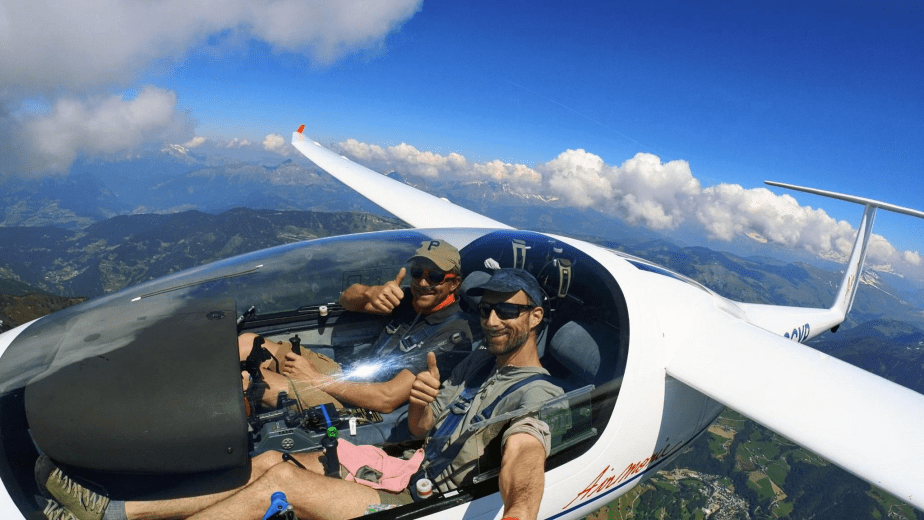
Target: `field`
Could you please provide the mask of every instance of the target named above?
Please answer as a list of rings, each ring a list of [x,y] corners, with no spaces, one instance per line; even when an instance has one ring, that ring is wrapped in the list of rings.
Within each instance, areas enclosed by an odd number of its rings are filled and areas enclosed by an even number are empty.
[[[700,438],[667,467],[620,498],[586,518],[595,520],[658,519],[718,519],[747,518],[760,519],[793,518],[855,518],[924,519],[922,515],[906,504],[833,466],[820,457],[771,432],[731,410],[726,410]]]

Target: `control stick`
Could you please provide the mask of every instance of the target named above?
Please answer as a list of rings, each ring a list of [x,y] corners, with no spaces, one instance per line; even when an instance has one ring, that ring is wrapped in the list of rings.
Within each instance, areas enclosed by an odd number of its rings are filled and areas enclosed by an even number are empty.
[[[324,450],[325,455],[324,466],[326,476],[331,477],[340,477],[340,465],[337,453],[337,447],[338,443],[337,436],[337,428],[332,426],[327,428],[327,435],[321,440],[321,444]]]
[[[251,384],[249,391],[252,400],[253,410],[259,409],[264,393],[268,386],[264,380],[260,366],[261,363],[272,358],[268,350],[262,346],[265,341],[263,337],[257,336],[254,339],[252,348],[246,359],[240,363],[241,369],[247,371],[251,379]]]

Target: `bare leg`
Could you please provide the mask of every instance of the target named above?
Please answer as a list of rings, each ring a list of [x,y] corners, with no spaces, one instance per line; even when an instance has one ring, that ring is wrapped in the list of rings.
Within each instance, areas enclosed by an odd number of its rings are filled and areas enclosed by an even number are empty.
[[[295,398],[289,384],[289,379],[285,376],[267,369],[261,369],[264,381],[268,385],[262,396],[262,401],[269,406],[275,406],[277,402],[279,391],[285,391],[288,393],[290,398]]]
[[[262,396],[262,402],[272,408],[277,404],[279,391],[286,391],[290,398],[297,398],[303,407],[308,407],[326,403],[332,403],[338,408],[344,407],[337,399],[315,386],[303,381],[292,381],[287,377],[279,373],[279,368],[273,360],[268,360],[261,363],[261,373],[264,381],[268,386]],[[306,349],[301,355],[308,355],[309,360],[321,373],[330,374],[340,372],[340,366],[330,359]],[[291,343],[284,341],[282,342],[267,342],[262,345],[281,363],[285,361],[285,357],[291,350]],[[259,335],[252,333],[245,333],[238,336],[240,360],[245,360],[252,350],[253,342]],[[243,379],[242,383],[245,391],[249,385],[246,375],[242,373]]]
[[[275,367],[273,360],[267,360],[260,364],[262,377],[268,386],[262,397],[262,401],[269,406],[275,406],[279,392],[284,391],[291,393],[288,378],[274,371],[271,366]],[[253,333],[245,333],[238,336],[239,348],[239,357],[241,361],[245,360],[252,350],[254,338],[260,337]],[[263,345],[270,353],[278,359],[291,349],[290,345],[267,341]]]
[[[254,340],[259,335],[252,333],[243,333],[238,337],[239,347],[239,358],[241,361],[246,360],[252,349]],[[262,344],[276,359],[281,361],[285,356],[285,354],[291,351],[291,344],[287,342],[275,342],[267,340]],[[265,369],[276,366],[273,360],[268,360],[263,362],[260,366]]]
[[[280,452],[271,451],[263,453],[252,459],[252,465],[251,474],[247,484],[238,488],[223,492],[206,495],[166,500],[125,502],[126,516],[131,520],[157,520],[180,519],[185,518],[225,499],[252,484],[271,468],[284,463]],[[319,461],[320,451],[306,454],[292,454],[295,458],[305,466],[309,471],[323,475],[324,471],[323,464]],[[260,518],[262,514],[253,518]]]
[[[301,519],[348,519],[363,515],[368,505],[380,502],[378,494],[375,490],[359,484],[326,477],[286,464],[272,466],[264,475],[231,496],[191,517],[190,520],[250,520],[261,517],[268,507],[272,493],[281,491],[285,493],[289,502],[295,509],[296,515]]]

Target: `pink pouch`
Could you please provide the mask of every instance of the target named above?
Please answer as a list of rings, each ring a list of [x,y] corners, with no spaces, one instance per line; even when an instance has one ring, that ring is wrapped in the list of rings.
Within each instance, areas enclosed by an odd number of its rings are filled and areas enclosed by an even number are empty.
[[[393,492],[400,492],[407,487],[411,477],[419,468],[424,456],[424,451],[419,448],[409,460],[390,456],[376,446],[364,445],[358,446],[339,438],[337,450],[339,461],[348,471],[347,481],[353,481],[367,486],[374,489],[381,489]],[[382,473],[378,483],[356,478],[356,474],[364,465]]]

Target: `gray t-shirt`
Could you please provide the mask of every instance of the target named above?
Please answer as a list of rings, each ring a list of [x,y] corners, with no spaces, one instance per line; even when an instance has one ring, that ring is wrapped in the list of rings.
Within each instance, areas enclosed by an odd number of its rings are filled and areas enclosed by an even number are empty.
[[[435,487],[444,493],[467,483],[477,474],[478,460],[484,453],[484,449],[499,433],[504,425],[493,425],[471,435],[453,461],[434,481]],[[511,386],[521,380],[537,374],[549,375],[542,367],[525,367],[505,366],[498,369],[494,367],[474,399],[460,424],[449,437],[450,444],[461,436],[479,413],[493,402]],[[466,381],[472,380],[486,363],[493,363],[496,357],[485,349],[474,351],[454,369],[450,378],[444,381],[436,398],[430,405],[435,421],[431,435],[452,412],[448,409],[466,387]],[[493,417],[516,410],[533,407],[563,394],[562,389],[550,382],[539,380],[521,387],[499,401],[493,412]],[[551,446],[551,437],[548,426],[543,422],[531,417],[526,416],[513,419],[502,439],[502,444],[511,434],[526,433],[532,435],[542,443],[548,456]]]

